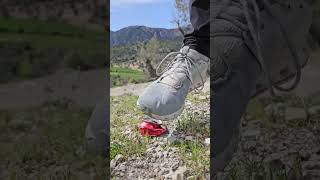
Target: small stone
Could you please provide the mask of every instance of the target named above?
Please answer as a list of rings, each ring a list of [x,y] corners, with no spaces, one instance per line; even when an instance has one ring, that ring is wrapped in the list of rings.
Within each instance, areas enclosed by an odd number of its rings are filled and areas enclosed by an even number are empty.
[[[164,175],[169,174],[170,171],[168,169],[164,168],[162,168],[159,172],[160,175]]]
[[[163,148],[160,146],[158,146],[155,150],[155,152],[163,151]]]
[[[206,138],[205,141],[205,145],[210,146],[210,138]]]
[[[164,156],[162,152],[161,151],[157,153],[157,157],[160,158],[162,158]]]
[[[86,152],[84,147],[82,146],[78,147],[78,148],[75,153],[76,153],[76,155],[80,156],[78,157],[83,157],[85,155],[85,151]]]
[[[172,134],[169,134],[167,138],[167,140],[170,144],[174,144],[178,142],[178,140],[176,136]]]
[[[244,143],[244,148],[248,150],[251,150],[255,148],[257,144],[257,142],[255,141],[247,141],[245,142]]]
[[[314,106],[312,107],[308,110],[311,115],[314,115],[320,113],[320,105],[316,105],[318,106]]]
[[[156,168],[152,171],[156,174],[161,170],[158,168]]]
[[[124,158],[123,155],[119,154],[114,157],[116,158],[114,158],[117,163],[121,163],[119,162],[123,161]]]
[[[320,162],[318,161],[309,161],[303,164],[303,169],[306,169],[311,170],[316,169],[320,171]]]
[[[126,171],[126,166],[123,164],[121,164],[118,169],[120,171]]]
[[[163,153],[163,157],[166,158],[167,158],[168,154],[168,151],[164,151]]]
[[[205,96],[199,96],[199,100],[206,100],[208,98]]]
[[[180,161],[178,161],[174,163],[171,168],[172,168],[173,171],[176,171],[178,168],[180,163],[178,162]]]
[[[152,148],[148,148],[146,151],[146,153],[153,153],[154,152],[154,148],[150,147]]]
[[[306,151],[303,151],[299,152],[299,154],[302,160],[305,161],[309,159],[311,155],[310,154],[310,153]]]
[[[207,150],[205,153],[206,156],[210,156],[210,150]]]
[[[256,129],[248,129],[243,132],[243,137],[248,140],[256,140],[259,136],[260,134],[260,130]]]
[[[186,135],[185,140],[190,141],[194,140],[193,139],[193,136],[187,136]]]
[[[187,170],[186,166],[180,166],[176,171],[171,174],[172,180],[183,180],[185,176],[185,174],[187,171]]]
[[[285,104],[281,103],[277,103],[273,104],[270,104],[264,108],[264,110],[267,116],[272,117],[278,117],[283,115],[285,111],[286,107]]]
[[[117,165],[115,160],[113,160],[115,159],[111,160],[110,165],[110,169],[113,170],[116,166]]]

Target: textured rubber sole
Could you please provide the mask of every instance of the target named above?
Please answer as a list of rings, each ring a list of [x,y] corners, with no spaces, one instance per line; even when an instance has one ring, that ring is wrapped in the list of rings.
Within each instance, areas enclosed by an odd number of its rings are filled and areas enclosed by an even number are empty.
[[[141,107],[138,101],[137,104],[137,105],[139,109],[151,116],[151,118],[155,118],[154,119],[166,121],[174,119],[178,117],[183,112],[184,108],[185,105],[183,104],[181,108],[177,111],[171,114],[165,115],[157,115],[152,113],[146,112],[148,111],[142,108]]]

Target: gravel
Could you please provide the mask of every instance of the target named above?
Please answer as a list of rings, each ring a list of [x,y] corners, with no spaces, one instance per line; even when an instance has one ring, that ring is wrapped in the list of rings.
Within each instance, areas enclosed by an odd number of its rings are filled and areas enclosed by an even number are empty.
[[[166,123],[167,128],[169,129],[169,133],[162,137],[152,138],[150,143],[148,144],[144,155],[142,156],[134,155],[124,159],[122,155],[117,155],[111,162],[111,174],[114,179],[129,179],[150,180],[148,179],[161,180],[168,179],[177,180],[190,179],[192,170],[182,158],[179,149],[173,145],[183,142],[187,142],[194,141],[202,136],[201,134],[187,134],[182,131],[178,131],[176,128],[177,120]],[[207,123],[209,127],[209,103],[192,104],[191,102],[187,102],[185,108],[185,112],[204,113],[205,115],[203,119],[199,119],[199,123]],[[127,137],[135,137],[131,134],[137,133],[132,130],[133,129],[127,128],[130,129],[123,132]],[[203,138],[202,142],[211,141],[207,136],[208,141]],[[207,172],[206,179],[209,179],[209,172]],[[208,159],[210,154],[207,152]]]

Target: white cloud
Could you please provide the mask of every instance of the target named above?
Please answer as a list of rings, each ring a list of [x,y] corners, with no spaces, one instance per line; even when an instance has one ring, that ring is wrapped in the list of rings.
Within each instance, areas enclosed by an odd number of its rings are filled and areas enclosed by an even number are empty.
[[[111,0],[110,2],[111,6],[123,6],[132,5],[147,4],[162,3],[166,3],[171,1],[173,0]]]

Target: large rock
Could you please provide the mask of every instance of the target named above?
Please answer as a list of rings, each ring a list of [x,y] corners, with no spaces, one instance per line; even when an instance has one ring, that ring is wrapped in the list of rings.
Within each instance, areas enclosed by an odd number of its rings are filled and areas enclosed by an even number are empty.
[[[250,129],[252,128],[246,128],[246,130],[242,132],[242,135],[244,139],[249,140],[254,140],[258,139],[258,138],[260,135],[260,130],[255,128],[253,129],[254,128]]]
[[[180,167],[175,171],[173,173],[173,170],[170,174],[170,175],[172,179],[173,180],[184,180],[185,178],[185,173],[187,172],[187,168],[186,166],[182,166]]]
[[[285,113],[285,120],[288,121],[296,120],[305,119],[307,118],[307,114],[305,109],[301,108],[291,107],[287,107]]]
[[[273,104],[270,104],[264,108],[264,110],[267,116],[270,117],[276,118],[281,117],[283,117],[285,112],[286,106],[284,103],[277,103]]]

